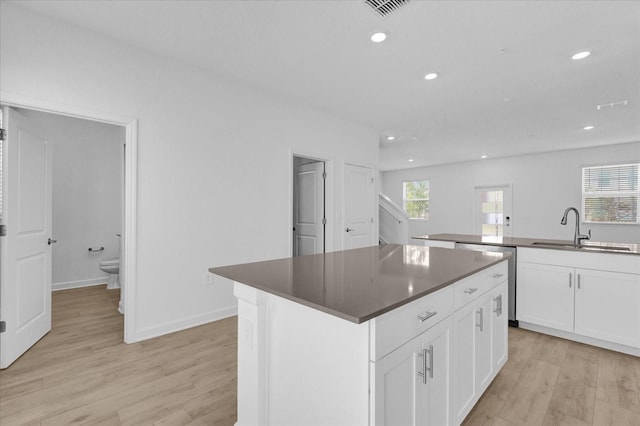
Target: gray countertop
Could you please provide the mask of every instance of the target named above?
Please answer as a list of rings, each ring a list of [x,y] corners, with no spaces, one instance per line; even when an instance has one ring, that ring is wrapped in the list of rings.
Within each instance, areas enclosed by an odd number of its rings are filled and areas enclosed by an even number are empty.
[[[208,269],[212,273],[233,280],[356,323],[361,323],[435,291],[506,259],[508,254],[446,249],[430,247],[390,244],[335,252],[213,268]]]
[[[610,243],[585,241],[580,248],[573,246],[572,241],[562,240],[540,239],[509,237],[501,237],[460,234],[454,234],[443,233],[411,237],[415,239],[433,240],[475,244],[536,248],[547,249],[581,251],[609,253],[623,254],[640,255],[640,245],[636,244],[622,243]]]

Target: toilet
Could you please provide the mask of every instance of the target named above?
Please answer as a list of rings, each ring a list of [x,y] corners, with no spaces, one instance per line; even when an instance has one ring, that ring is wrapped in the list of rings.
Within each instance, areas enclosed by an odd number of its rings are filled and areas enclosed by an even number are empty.
[[[107,289],[116,289],[120,288],[119,275],[119,269],[120,263],[119,259],[113,259],[100,262],[100,269],[105,272],[109,274],[107,285]]]

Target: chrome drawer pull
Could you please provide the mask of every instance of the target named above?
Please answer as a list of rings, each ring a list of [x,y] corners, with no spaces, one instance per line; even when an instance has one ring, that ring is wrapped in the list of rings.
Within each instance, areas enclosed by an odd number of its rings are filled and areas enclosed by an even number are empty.
[[[499,279],[500,278],[505,274],[496,273],[491,276],[495,279]]]
[[[469,295],[477,291],[479,289],[475,288],[469,288],[465,290],[464,289],[464,293]]]
[[[438,311],[428,312],[428,310],[424,316],[418,315],[417,318],[420,322],[423,322],[436,315]]]

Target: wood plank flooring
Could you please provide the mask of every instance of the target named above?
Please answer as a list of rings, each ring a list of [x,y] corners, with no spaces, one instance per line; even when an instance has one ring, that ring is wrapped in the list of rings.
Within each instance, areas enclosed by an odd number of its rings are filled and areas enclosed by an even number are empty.
[[[105,285],[54,292],[52,296],[52,331],[7,369],[0,371],[0,425],[64,425],[77,424],[124,425],[233,425],[236,419],[236,390],[237,322],[235,317],[192,329],[129,345],[123,343],[123,316],[117,312],[119,290],[106,290]]]
[[[509,360],[471,412],[463,424],[467,426],[484,425],[533,425],[550,426],[555,425],[590,426],[640,426],[640,358],[590,346],[525,330],[509,328]]]
[[[5,371],[0,371],[0,425],[67,425],[71,424],[126,425],[233,425],[236,420],[236,386],[237,320],[233,318],[130,345],[123,344],[123,317],[117,313],[118,291],[108,290],[103,286],[53,292],[53,330]],[[640,426],[640,358],[622,354],[524,330],[510,328],[509,361],[467,418],[464,425],[548,425]]]

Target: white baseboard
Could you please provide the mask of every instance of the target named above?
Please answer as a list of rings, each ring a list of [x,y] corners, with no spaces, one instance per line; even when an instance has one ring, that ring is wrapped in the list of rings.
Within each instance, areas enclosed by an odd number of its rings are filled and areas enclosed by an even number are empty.
[[[175,332],[180,331],[205,324],[233,316],[237,315],[237,305],[230,307],[221,309],[190,317],[175,321],[165,323],[139,330],[134,334],[136,335],[126,343],[133,343]]]
[[[640,356],[640,348],[636,348],[620,344],[589,337],[554,329],[547,327],[521,321],[519,321],[519,328],[520,328],[570,340],[619,352],[631,355]]]
[[[52,283],[52,291],[57,291],[61,290],[77,288],[93,286],[98,285],[106,285],[108,278],[106,277],[97,277],[99,278],[94,278],[83,280],[72,281],[56,283]]]

